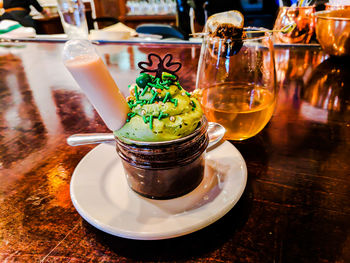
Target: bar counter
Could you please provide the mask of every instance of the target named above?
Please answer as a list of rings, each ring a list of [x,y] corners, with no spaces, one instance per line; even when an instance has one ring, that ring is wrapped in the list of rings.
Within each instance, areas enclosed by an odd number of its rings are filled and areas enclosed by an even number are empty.
[[[275,46],[275,55],[279,93],[276,110],[269,124],[256,136],[243,142],[231,142],[242,154],[248,169],[248,180],[244,193],[238,202],[225,216],[202,230],[176,238],[152,241],[126,239],[107,234],[90,225],[77,212],[71,202],[69,185],[73,170],[82,159],[95,145],[72,147],[66,144],[67,137],[75,133],[108,132],[106,127],[62,63],[61,56],[64,43],[26,42],[10,43],[2,42],[0,48],[0,262],[129,262],[133,261],[224,262],[350,262],[350,60],[330,58],[318,46]],[[132,44],[122,43],[97,45],[98,50],[123,93],[127,93],[127,85],[133,82],[139,71],[136,63],[147,60],[147,54],[151,52],[163,55],[170,53],[184,64],[179,74],[183,87],[190,91],[194,89],[200,48],[199,44]]]

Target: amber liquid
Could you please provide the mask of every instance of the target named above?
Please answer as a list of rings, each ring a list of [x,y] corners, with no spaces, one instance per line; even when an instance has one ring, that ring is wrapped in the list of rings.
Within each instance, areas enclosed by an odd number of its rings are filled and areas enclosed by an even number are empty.
[[[249,84],[222,84],[220,85],[212,86],[208,89],[202,90],[202,95],[201,102],[206,116],[209,121],[221,123],[226,129],[225,138],[231,140],[243,140],[252,137],[261,131],[269,121],[274,111],[276,100],[273,92],[258,86]]]

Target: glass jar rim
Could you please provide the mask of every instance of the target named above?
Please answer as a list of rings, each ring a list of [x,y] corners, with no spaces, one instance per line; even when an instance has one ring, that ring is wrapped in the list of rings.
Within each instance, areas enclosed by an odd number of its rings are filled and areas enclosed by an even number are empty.
[[[124,137],[118,137],[114,136],[116,141],[127,144],[141,146],[149,146],[153,147],[156,146],[160,146],[169,144],[173,144],[180,143],[189,139],[196,136],[203,129],[207,130],[208,128],[208,122],[205,116],[203,115],[202,119],[201,119],[197,128],[190,134],[186,136],[177,139],[171,140],[154,142],[152,141],[140,141],[131,139]]]

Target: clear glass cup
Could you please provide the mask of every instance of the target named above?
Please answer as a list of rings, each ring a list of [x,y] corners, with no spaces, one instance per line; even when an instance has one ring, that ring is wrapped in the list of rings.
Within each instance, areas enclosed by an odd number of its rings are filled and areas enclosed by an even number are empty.
[[[276,102],[276,79],[274,53],[273,44],[271,38],[271,34],[260,28],[250,28],[246,29],[257,31],[262,30],[265,32],[259,33],[249,33],[244,40],[240,39],[234,40],[218,38],[214,38],[206,36],[203,42],[202,46],[197,75],[196,89],[195,93],[199,96],[206,118],[210,121],[219,123],[226,128],[225,138],[231,140],[243,140],[251,137],[255,135],[263,129],[270,119],[274,111]]]
[[[80,0],[57,0],[58,6],[58,10],[63,28],[69,39],[88,39],[88,27],[85,14],[85,10],[84,3]]]
[[[310,42],[312,36],[315,31],[315,6],[291,7],[284,6],[279,8],[279,10],[274,26],[274,30],[279,30],[285,26],[295,23],[296,26],[290,33],[274,32],[274,43],[301,43],[306,44]]]
[[[155,199],[168,199],[178,197],[188,193],[196,188],[203,179],[205,166],[205,151],[208,145],[209,140],[207,131],[208,125],[206,118],[203,118],[196,130],[191,134],[185,137],[171,141],[155,142],[143,142],[116,138],[116,150],[121,159],[128,183],[132,190],[145,197]]]

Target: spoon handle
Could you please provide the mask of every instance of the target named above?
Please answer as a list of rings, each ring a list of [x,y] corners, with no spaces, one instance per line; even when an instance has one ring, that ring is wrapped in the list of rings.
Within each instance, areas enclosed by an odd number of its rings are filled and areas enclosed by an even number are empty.
[[[88,134],[74,134],[67,138],[67,143],[71,146],[75,146],[91,144],[108,143],[114,142],[115,140],[113,133],[90,133]],[[208,129],[209,143],[208,148],[209,148],[214,145],[223,138],[225,131],[225,129],[219,124],[211,122],[209,122],[208,125]]]
[[[102,143],[111,142],[115,141],[113,133],[91,133],[87,134],[75,134],[67,138],[67,143],[71,146],[76,146],[90,144],[95,144]]]

